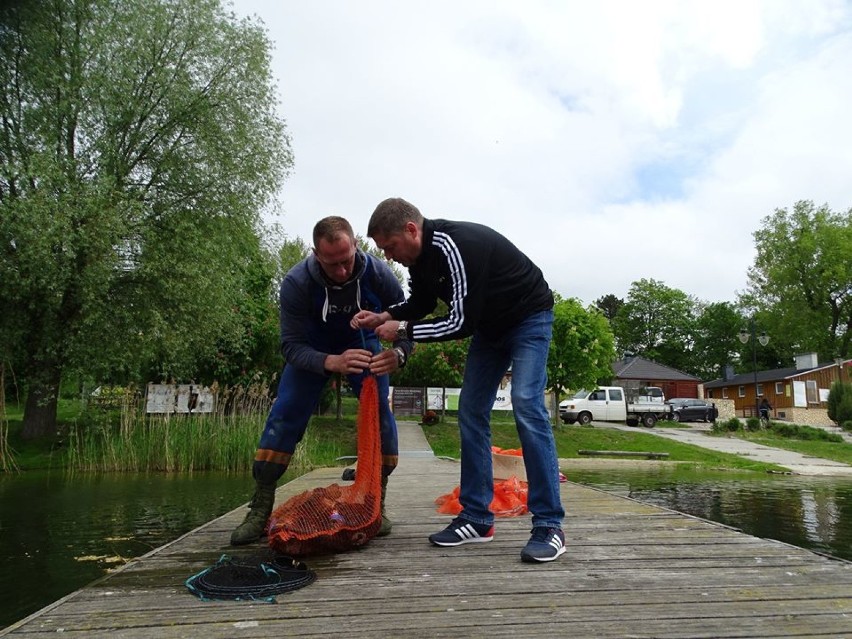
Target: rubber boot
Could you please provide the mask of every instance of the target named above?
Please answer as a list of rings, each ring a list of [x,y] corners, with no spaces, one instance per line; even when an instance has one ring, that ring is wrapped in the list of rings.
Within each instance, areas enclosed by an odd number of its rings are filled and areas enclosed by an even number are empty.
[[[386,492],[388,480],[388,476],[383,476],[381,484],[381,526],[376,536],[379,537],[387,536],[392,531],[392,523],[386,514],[385,504]]]
[[[250,510],[241,524],[232,532],[230,540],[231,546],[243,545],[255,542],[264,535],[267,523],[273,508],[275,497],[276,484],[263,484],[258,482],[253,496],[249,504]]]

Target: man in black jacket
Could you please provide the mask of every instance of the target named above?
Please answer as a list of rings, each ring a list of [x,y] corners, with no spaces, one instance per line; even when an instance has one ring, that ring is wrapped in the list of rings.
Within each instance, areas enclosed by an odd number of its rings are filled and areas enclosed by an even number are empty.
[[[406,338],[421,342],[444,341],[473,335],[465,369],[458,414],[462,453],[460,492],[461,514],[445,529],[428,537],[437,546],[452,546],[492,540],[494,517],[489,507],[493,497],[490,427],[490,414],[502,377],[512,367],[511,399],[529,484],[528,503],[533,525],[531,538],[521,553],[522,560],[532,562],[552,561],[565,552],[562,522],[565,514],[560,501],[558,460],[552,431],[544,399],[547,357],[552,334],[553,296],[539,268],[507,239],[486,225],[424,218],[415,206],[399,197],[382,201],[371,216],[367,233],[388,258],[409,268],[411,294],[407,300],[378,313],[360,311],[352,320],[353,327],[373,328],[382,340]],[[421,319],[433,311],[439,298],[449,306],[446,317]]]

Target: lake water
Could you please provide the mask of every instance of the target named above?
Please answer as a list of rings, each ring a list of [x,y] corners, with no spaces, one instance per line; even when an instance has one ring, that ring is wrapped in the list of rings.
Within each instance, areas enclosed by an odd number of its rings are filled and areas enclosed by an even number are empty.
[[[247,501],[253,488],[250,477],[211,473],[197,473],[179,476],[160,474],[147,475],[113,474],[97,477],[84,475],[70,479],[62,473],[27,472],[17,476],[0,476],[0,576],[0,629],[20,619],[103,575],[109,569],[164,544]]]
[[[210,473],[175,476],[116,474],[99,477],[81,476],[71,479],[60,473],[29,473],[18,476],[0,476],[0,609],[0,628],[5,627],[105,574],[108,569],[159,546],[247,501],[253,486],[249,477]],[[652,470],[571,471],[568,479],[728,525],[750,534],[775,539],[852,561],[852,478],[812,478],[720,472],[690,471],[656,468]]]
[[[852,477],[811,477],[715,471],[699,471],[661,468],[650,471],[637,470],[601,471],[577,471],[569,473],[568,479],[644,502],[662,506],[733,527],[751,535],[782,541],[797,546],[852,561]]]

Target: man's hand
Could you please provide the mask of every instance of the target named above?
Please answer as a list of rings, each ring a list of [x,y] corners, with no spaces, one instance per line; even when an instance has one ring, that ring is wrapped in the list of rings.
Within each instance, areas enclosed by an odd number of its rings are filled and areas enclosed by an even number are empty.
[[[370,351],[363,349],[349,349],[338,355],[334,355],[330,354],[326,356],[324,367],[326,371],[347,374],[359,373],[370,367],[373,355]]]
[[[397,331],[400,322],[395,320],[390,320],[375,328],[375,333],[380,340],[394,342],[397,338]]]
[[[396,371],[399,367],[399,359],[396,350],[390,349],[381,351],[381,352],[373,356],[370,365],[370,370],[374,375],[388,374]]]
[[[355,329],[361,328],[374,329],[381,325],[388,320],[392,319],[389,313],[385,312],[379,313],[375,313],[370,311],[362,310],[354,315],[350,323],[351,327]]]

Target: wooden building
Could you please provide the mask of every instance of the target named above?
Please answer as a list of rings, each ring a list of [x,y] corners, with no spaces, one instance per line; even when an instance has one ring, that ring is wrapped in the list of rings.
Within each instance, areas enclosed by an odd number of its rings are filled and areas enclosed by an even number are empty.
[[[765,397],[772,404],[772,417],[803,424],[828,425],[832,422],[827,418],[827,399],[832,383],[839,380],[849,383],[852,376],[852,359],[840,360],[827,364],[818,364],[817,353],[808,353],[795,357],[795,367],[761,371],[736,374],[729,367],[724,377],[704,384],[705,396],[709,399],[729,399],[734,401],[737,415],[747,417],[756,415],[756,405]]]
[[[699,398],[698,387],[700,383],[700,379],[676,369],[652,361],[639,356],[632,356],[613,362],[614,383],[629,389],[634,389],[646,386],[656,386],[661,387],[666,398]]]

